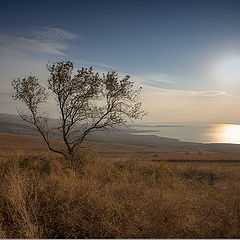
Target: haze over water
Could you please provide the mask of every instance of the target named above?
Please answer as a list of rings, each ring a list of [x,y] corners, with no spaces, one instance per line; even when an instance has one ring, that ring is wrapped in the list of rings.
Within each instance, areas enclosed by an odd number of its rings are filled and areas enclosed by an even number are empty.
[[[178,139],[182,141],[188,142],[209,143],[225,143],[240,144],[240,125],[234,124],[203,124],[199,125],[193,124],[188,124],[184,125],[178,124],[160,124],[156,125],[142,125],[132,127],[140,132],[135,134],[144,135],[156,135],[160,137],[165,137]]]

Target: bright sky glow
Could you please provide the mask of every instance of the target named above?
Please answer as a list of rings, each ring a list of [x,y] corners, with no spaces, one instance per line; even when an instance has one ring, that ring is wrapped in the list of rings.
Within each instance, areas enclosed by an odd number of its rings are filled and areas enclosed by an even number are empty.
[[[221,61],[218,65],[216,70],[216,74],[217,76],[221,81],[225,83],[232,84],[238,82],[240,82],[240,55],[239,57],[235,57],[227,58]]]

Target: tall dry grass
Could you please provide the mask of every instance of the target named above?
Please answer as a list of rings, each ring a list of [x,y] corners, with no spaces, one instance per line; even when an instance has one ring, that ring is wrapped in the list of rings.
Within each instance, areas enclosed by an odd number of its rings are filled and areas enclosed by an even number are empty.
[[[106,160],[102,158],[89,155],[85,164],[76,164],[74,168],[70,168],[67,163],[53,155],[47,154],[20,154],[1,155],[0,168],[0,238],[7,238],[240,238],[240,187],[239,182],[240,174],[238,165],[226,165],[201,164],[197,165],[156,163],[134,159],[118,159]]]

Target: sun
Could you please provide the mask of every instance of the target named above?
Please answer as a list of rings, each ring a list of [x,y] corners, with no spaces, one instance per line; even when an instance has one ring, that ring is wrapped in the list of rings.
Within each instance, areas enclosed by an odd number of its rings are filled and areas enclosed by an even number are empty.
[[[215,70],[216,70],[215,72],[218,79],[226,83],[234,83],[238,81],[240,81],[240,56],[238,57],[231,57],[224,59],[218,63]]]

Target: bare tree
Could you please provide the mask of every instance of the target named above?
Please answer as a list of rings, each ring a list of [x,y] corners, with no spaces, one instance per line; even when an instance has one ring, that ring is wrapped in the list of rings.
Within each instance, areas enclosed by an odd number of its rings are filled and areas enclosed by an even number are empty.
[[[139,96],[141,88],[134,90],[132,82],[129,75],[120,78],[116,72],[112,71],[101,75],[93,71],[93,68],[84,68],[77,70],[76,74],[73,74],[73,63],[69,61],[62,61],[46,66],[50,74],[47,85],[48,89],[54,94],[59,112],[59,120],[56,129],[60,132],[64,147],[57,147],[52,144],[49,134],[48,117],[47,113],[41,113],[39,108],[41,104],[47,101],[48,95],[45,87],[41,86],[37,78],[32,75],[22,79],[18,78],[13,80],[12,84],[15,91],[14,99],[22,101],[26,106],[29,112],[17,111],[22,119],[35,126],[42,136],[48,147],[52,151],[63,155],[67,159],[72,159],[75,149],[82,146],[82,144],[88,135],[92,132],[111,128],[118,125],[125,125],[129,120],[140,119],[147,113],[141,107],[141,102],[139,102]]]

